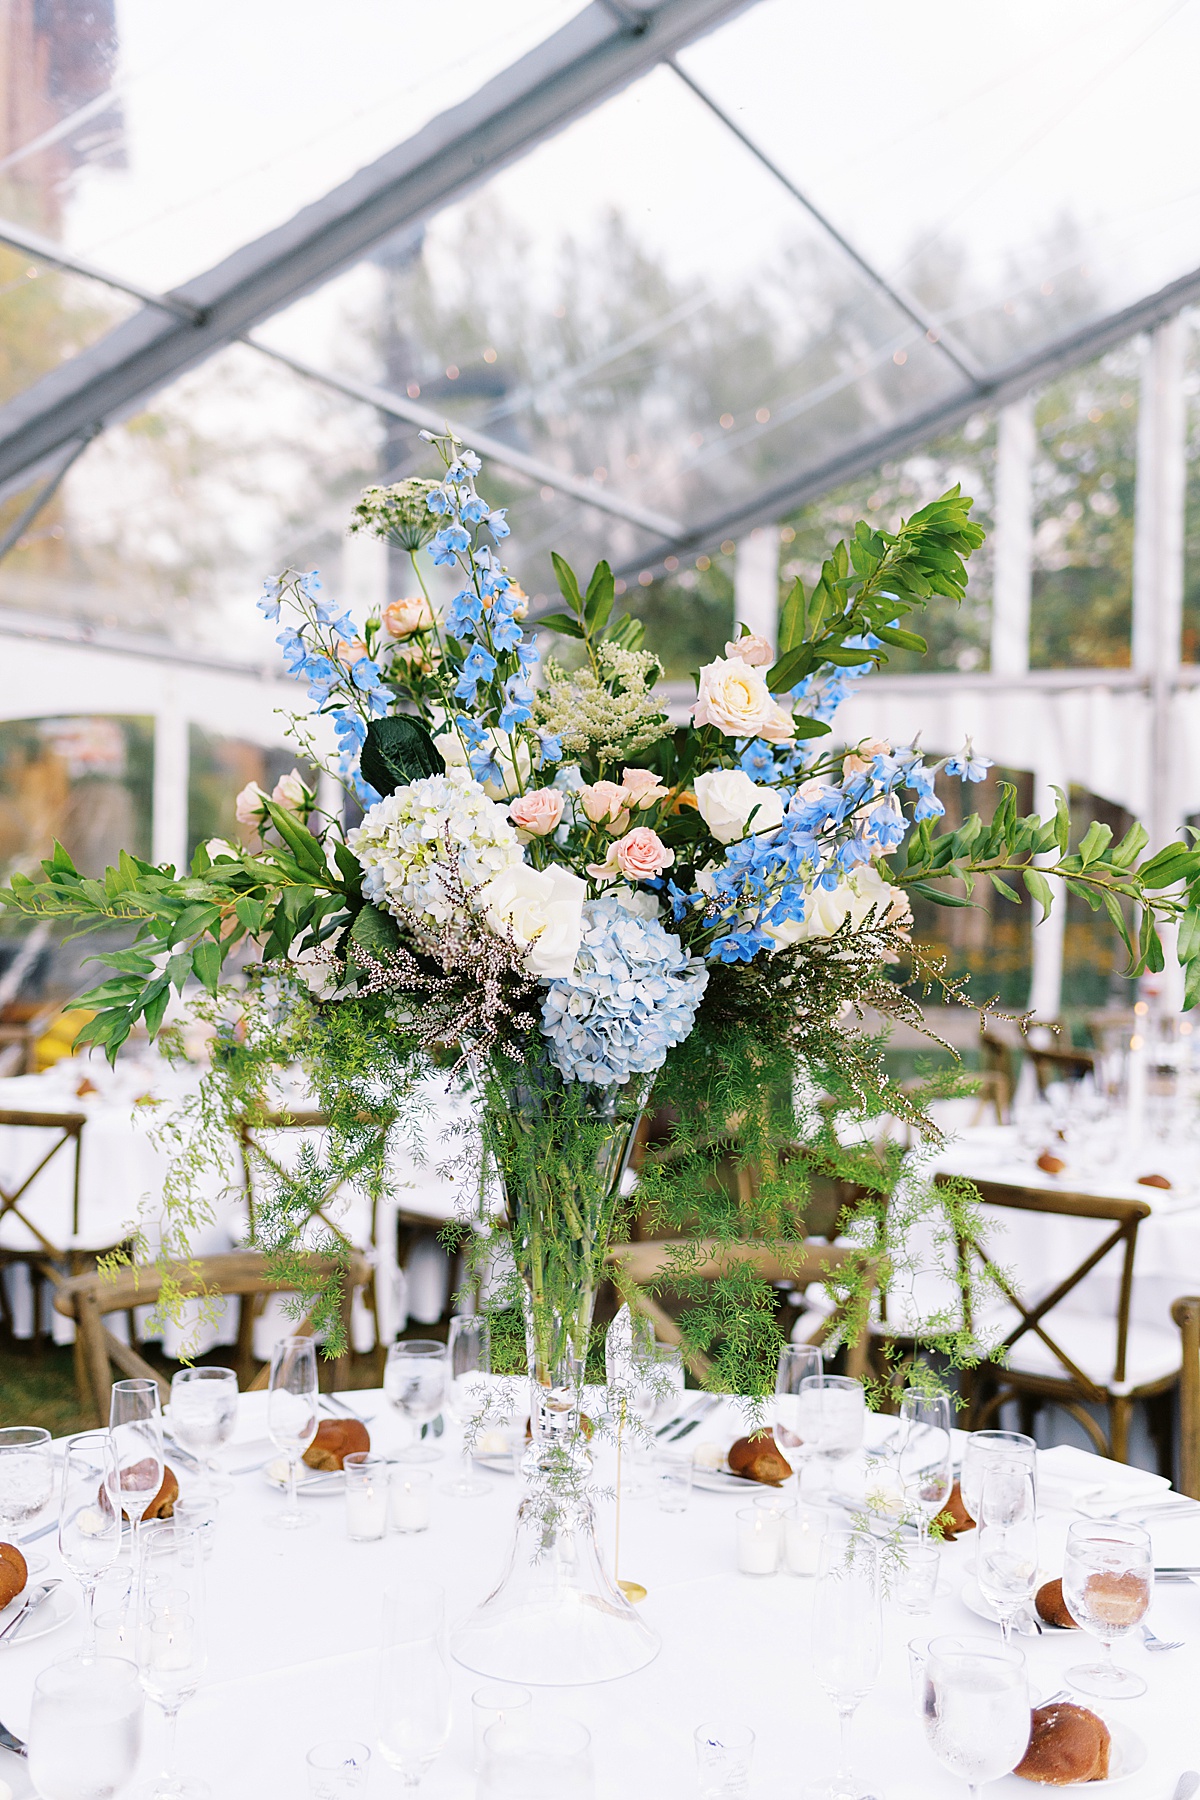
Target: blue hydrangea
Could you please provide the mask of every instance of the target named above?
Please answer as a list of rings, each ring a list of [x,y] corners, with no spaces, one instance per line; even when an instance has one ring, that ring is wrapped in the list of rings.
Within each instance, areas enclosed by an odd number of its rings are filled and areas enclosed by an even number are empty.
[[[690,956],[679,939],[656,921],[628,910],[614,895],[584,903],[583,936],[572,975],[551,982],[542,1007],[542,1027],[554,1063],[565,1078],[607,1086],[621,1084],[634,1075],[654,1071],[663,1065],[668,1049],[688,1037],[709,976],[701,961]]]

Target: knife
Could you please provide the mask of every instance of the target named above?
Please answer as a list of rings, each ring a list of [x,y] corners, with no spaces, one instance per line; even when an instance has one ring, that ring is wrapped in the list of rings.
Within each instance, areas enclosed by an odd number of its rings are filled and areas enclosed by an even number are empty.
[[[0,1746],[21,1757],[28,1757],[27,1745],[0,1722]]]
[[[689,1419],[696,1411],[704,1406],[705,1402],[704,1396],[692,1402],[661,1426],[656,1429],[654,1433],[655,1437],[663,1437]]]
[[[1200,1774],[1196,1771],[1185,1771],[1179,1779],[1171,1800],[1191,1800],[1200,1785]]]
[[[181,1445],[168,1432],[164,1431],[164,1445],[169,1448],[173,1456],[185,1470],[193,1473],[205,1472],[205,1466],[196,1456]]]
[[[711,1396],[707,1404],[702,1407],[682,1428],[674,1432],[667,1441],[672,1442],[678,1442],[692,1431],[699,1427],[720,1402],[720,1396]]]
[[[51,1579],[30,1591],[19,1611],[0,1631],[0,1641],[9,1638],[14,1638],[23,1621],[53,1593],[62,1584],[60,1579]]]

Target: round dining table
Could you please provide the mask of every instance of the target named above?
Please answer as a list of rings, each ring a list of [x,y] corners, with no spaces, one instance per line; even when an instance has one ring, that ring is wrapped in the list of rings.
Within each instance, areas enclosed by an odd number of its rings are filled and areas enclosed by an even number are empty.
[[[384,1588],[431,1579],[444,1587],[451,1626],[485,1595],[503,1572],[519,1493],[515,1474],[485,1467],[483,1498],[453,1498],[441,1488],[454,1477],[461,1438],[447,1423],[434,1473],[433,1521],[425,1532],[355,1543],[347,1534],[344,1497],[336,1491],[302,1498],[314,1528],[293,1534],[270,1527],[285,1501],[259,1465],[274,1454],[266,1438],[266,1394],[242,1396],[236,1438],[222,1454],[234,1491],[220,1502],[208,1574],[209,1660],[201,1690],[183,1708],[179,1730],[180,1769],[208,1780],[215,1800],[303,1800],[306,1751],[322,1739],[357,1738],[373,1745],[368,1793],[381,1799],[404,1791],[375,1748],[375,1698]],[[692,1733],[702,1723],[739,1721],[757,1734],[748,1796],[789,1800],[835,1764],[836,1718],[820,1682],[820,1646],[809,1641],[814,1581],[784,1573],[752,1577],[737,1570],[735,1515],[759,1490],[713,1492],[695,1488],[685,1512],[660,1511],[651,1491],[623,1499],[620,1573],[645,1585],[644,1613],[662,1639],[658,1658],[634,1675],[597,1686],[535,1690],[534,1721],[564,1716],[582,1721],[591,1733],[596,1800],[693,1800],[698,1792]],[[942,1591],[929,1615],[907,1615],[885,1599],[881,1674],[857,1712],[855,1738],[862,1791],[878,1800],[963,1800],[965,1785],[942,1769],[926,1745],[910,1682],[908,1642],[942,1633],[999,1638],[999,1627],[972,1615],[961,1597],[973,1565],[971,1533],[942,1548]],[[1182,1770],[1200,1766],[1200,1587],[1187,1583],[1156,1588],[1148,1619],[1155,1632],[1183,1647],[1152,1655],[1137,1636],[1117,1645],[1116,1657],[1148,1683],[1144,1697],[1112,1705],[1112,1715],[1147,1746],[1144,1766],[1112,1790],[1126,1800],[1169,1800]],[[1139,1474],[1078,1451],[1051,1451],[1045,1472],[1039,1558],[1045,1572],[1059,1574],[1072,1507],[1130,1494]],[[0,1721],[21,1737],[27,1731],[33,1679],[45,1665],[77,1647],[83,1618],[78,1598],[71,1617],[46,1637],[0,1645]],[[475,1795],[470,1697],[483,1678],[452,1662],[453,1720],[449,1741],[417,1790],[431,1800],[468,1800]],[[1021,1637],[1034,1697],[1060,1690],[1070,1664],[1093,1659],[1098,1645],[1075,1632]],[[368,1421],[374,1449],[390,1457],[405,1447],[409,1430],[378,1390],[338,1397]],[[1199,1508],[1152,1524],[1156,1564],[1200,1563]],[[683,1443],[725,1445],[746,1426],[738,1404],[725,1401]],[[149,1703],[139,1778],[159,1767],[164,1722]],[[33,1793],[23,1761],[0,1750],[0,1775],[19,1800]],[[987,1800],[1014,1800],[1040,1790],[1012,1775],[986,1788]],[[897,1421],[869,1415],[866,1439],[884,1458]],[[611,1553],[614,1520],[611,1497],[597,1509],[600,1541]],[[612,1450],[599,1448],[596,1479],[603,1488],[613,1480]],[[53,1534],[45,1536],[52,1573],[60,1573]]]

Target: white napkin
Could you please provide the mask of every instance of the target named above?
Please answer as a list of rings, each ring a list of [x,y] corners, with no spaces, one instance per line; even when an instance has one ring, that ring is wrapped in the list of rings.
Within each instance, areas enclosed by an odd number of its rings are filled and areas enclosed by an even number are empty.
[[[1074,1446],[1060,1445],[1037,1452],[1039,1504],[1052,1509],[1104,1513],[1126,1505],[1134,1506],[1143,1501],[1149,1506],[1164,1501],[1178,1501],[1167,1478],[1146,1470],[1115,1462]]]

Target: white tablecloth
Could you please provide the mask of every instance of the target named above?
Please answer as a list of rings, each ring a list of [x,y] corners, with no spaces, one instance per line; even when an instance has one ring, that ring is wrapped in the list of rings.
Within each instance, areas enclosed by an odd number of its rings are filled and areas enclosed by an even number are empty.
[[[209,1573],[212,1654],[205,1686],[180,1715],[181,1766],[211,1782],[216,1800],[298,1800],[303,1793],[305,1752],[331,1735],[373,1739],[375,1663],[384,1583],[420,1577],[444,1583],[451,1620],[484,1596],[502,1569],[517,1495],[513,1477],[487,1475],[493,1491],[486,1500],[458,1500],[436,1493],[433,1527],[425,1534],[363,1545],[346,1539],[341,1498],[305,1499],[319,1526],[294,1538],[265,1528],[282,1503],[259,1475],[235,1476],[235,1493],[223,1503]],[[808,1648],[812,1582],[783,1575],[758,1579],[736,1573],[734,1513],[753,1496],[695,1492],[685,1515],[661,1515],[647,1499],[626,1502],[621,1572],[649,1587],[644,1611],[663,1639],[658,1660],[636,1675],[599,1687],[537,1692],[535,1709],[582,1719],[593,1733],[597,1800],[695,1800],[692,1730],[713,1717],[743,1721],[758,1734],[751,1796],[790,1796],[832,1764],[837,1734],[833,1710],[814,1677]],[[925,1619],[886,1609],[884,1665],[878,1684],[860,1707],[856,1730],[861,1777],[879,1800],[962,1800],[964,1786],[942,1770],[928,1751],[910,1694],[906,1641],[940,1632],[999,1635],[965,1609],[958,1594],[973,1556],[970,1534],[942,1552],[952,1593]],[[1159,1588],[1148,1619],[1160,1635],[1188,1640],[1184,1650],[1151,1657],[1137,1642],[1119,1645],[1116,1656],[1150,1683],[1146,1697],[1121,1704],[1119,1717],[1150,1746],[1146,1768],[1117,1791],[1127,1800],[1168,1800],[1180,1771],[1200,1763],[1195,1697],[1200,1668],[1200,1588]],[[454,1665],[452,1738],[419,1790],[431,1800],[470,1800],[476,1791],[471,1766],[470,1696],[481,1679]],[[70,1650],[76,1627],[69,1625],[38,1642],[0,1651],[0,1720],[23,1736],[34,1676],[49,1660]],[[1066,1633],[1021,1640],[1036,1692],[1057,1691],[1068,1666],[1095,1653],[1094,1641]],[[1157,1562],[1200,1561],[1200,1523],[1164,1523],[1153,1532]],[[383,1450],[402,1439],[380,1393],[352,1395]],[[1051,1512],[1041,1525],[1042,1565],[1059,1572],[1069,1513]],[[244,1398],[239,1433],[246,1441],[263,1435],[265,1395]],[[1037,1789],[1011,1777],[988,1788],[988,1800],[1031,1800]],[[141,1774],[156,1768],[162,1722],[150,1707]],[[20,1800],[29,1793],[21,1764],[0,1751],[0,1770]],[[373,1770],[368,1793],[379,1797],[400,1792],[398,1780],[381,1766]],[[453,1433],[447,1431],[445,1461],[434,1466],[438,1480],[452,1472]],[[611,1545],[611,1509],[600,1517],[603,1543]],[[892,1427],[873,1419],[872,1434]]]

